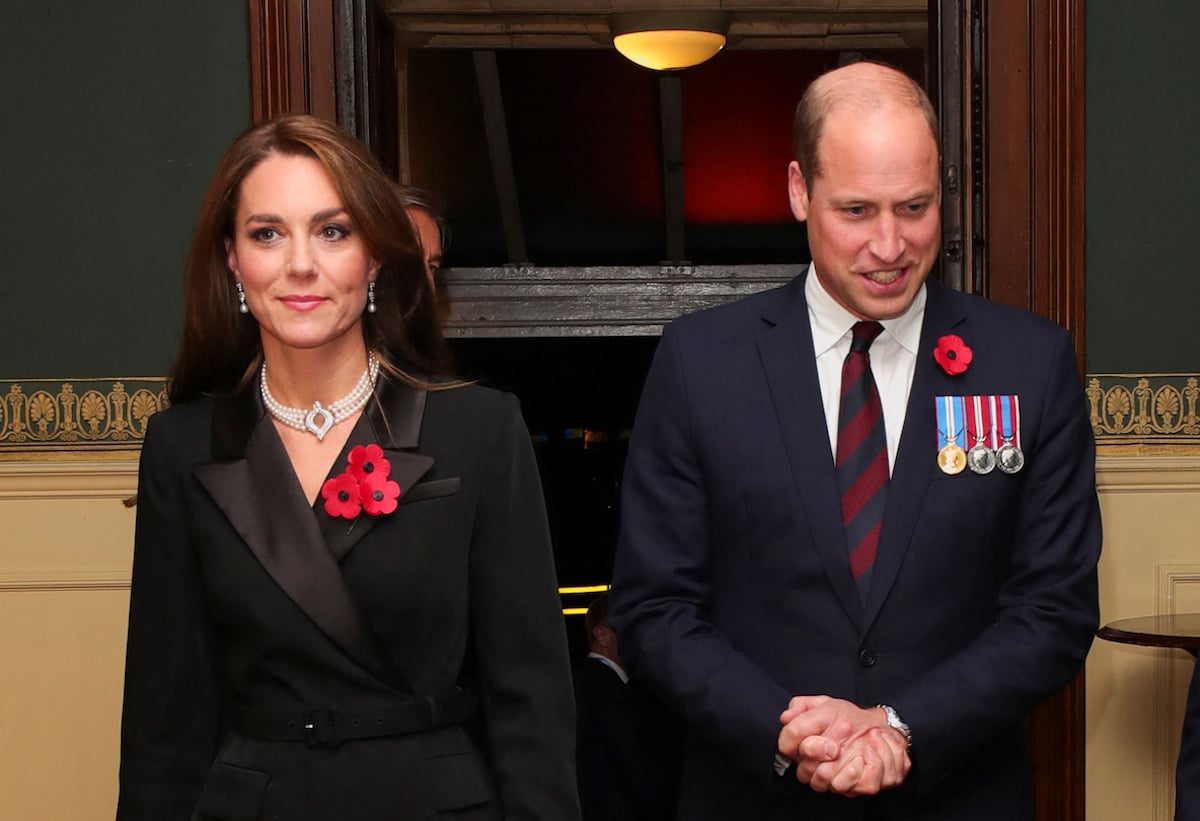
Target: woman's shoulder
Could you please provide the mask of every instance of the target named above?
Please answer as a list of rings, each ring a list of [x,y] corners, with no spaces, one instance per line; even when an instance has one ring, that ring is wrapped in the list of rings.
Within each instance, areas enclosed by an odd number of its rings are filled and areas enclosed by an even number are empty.
[[[466,383],[429,390],[426,396],[423,430],[436,441],[450,439],[463,446],[484,446],[506,438],[528,436],[520,403],[514,393],[476,383]]]
[[[172,429],[179,427],[186,427],[211,419],[215,400],[211,397],[202,397],[177,404],[168,405],[150,417],[150,421],[159,426]]]
[[[210,437],[214,400],[208,396],[169,406],[153,414],[147,421],[145,438],[147,442],[158,440],[168,443],[176,447],[207,446]]]
[[[470,381],[436,385],[427,392],[427,407],[435,407],[465,413],[495,414],[501,412],[519,412],[519,400],[512,392]]]

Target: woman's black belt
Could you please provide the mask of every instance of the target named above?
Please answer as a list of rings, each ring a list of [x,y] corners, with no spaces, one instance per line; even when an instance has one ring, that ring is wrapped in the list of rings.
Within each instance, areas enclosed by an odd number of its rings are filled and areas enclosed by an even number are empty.
[[[355,705],[292,711],[269,711],[233,709],[231,719],[233,730],[244,737],[272,741],[301,741],[312,747],[337,748],[343,741],[406,735],[463,722],[473,714],[478,701],[471,691],[459,688],[451,692],[435,696],[413,696],[410,701],[360,708]]]

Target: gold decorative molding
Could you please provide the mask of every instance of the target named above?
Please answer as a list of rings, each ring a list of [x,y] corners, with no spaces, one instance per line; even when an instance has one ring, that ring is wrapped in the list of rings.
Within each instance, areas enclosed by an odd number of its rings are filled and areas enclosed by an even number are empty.
[[[1092,426],[1099,446],[1119,445],[1140,448],[1180,445],[1200,448],[1200,374],[1177,373],[1173,374],[1088,374],[1086,389]]]
[[[131,585],[131,572],[122,571],[67,569],[48,569],[31,571],[7,572],[0,579],[0,592],[39,592],[97,590],[129,590]]]
[[[1100,491],[1106,494],[1129,494],[1200,493],[1200,452],[1184,453],[1128,454],[1112,449],[1102,449],[1096,458],[1097,485]]]
[[[35,453],[43,457],[82,456],[120,456],[139,449],[149,416],[168,405],[165,378],[130,377],[105,379],[56,379],[0,380],[0,462]],[[1098,446],[1120,451],[1153,452],[1163,449],[1200,452],[1200,374],[1088,374],[1086,389],[1092,426]]]
[[[77,455],[122,454],[140,448],[148,417],[167,405],[165,378],[131,378],[107,379],[34,379],[18,381],[0,381],[0,460],[20,458],[31,453],[72,453]]]
[[[0,461],[0,502],[16,500],[40,500],[111,499],[124,501],[136,493],[138,463],[136,458],[103,460],[60,460],[46,461],[27,458],[22,460]]]

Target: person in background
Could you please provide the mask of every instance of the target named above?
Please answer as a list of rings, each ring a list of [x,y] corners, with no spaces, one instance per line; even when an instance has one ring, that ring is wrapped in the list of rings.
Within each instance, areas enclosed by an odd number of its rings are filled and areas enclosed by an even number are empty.
[[[578,779],[584,821],[668,821],[672,819],[678,754],[669,722],[661,707],[649,700],[623,669],[615,632],[607,620],[608,594],[601,594],[590,603],[585,616],[589,653],[575,672],[576,701],[578,712],[577,754]]]
[[[632,671],[680,713],[689,732],[678,818],[851,821],[1028,821],[1034,814],[1024,721],[1034,707],[1077,676],[1098,625],[1097,565],[1102,536],[1088,410],[1069,333],[1038,316],[946,288],[928,276],[939,256],[941,179],[937,121],[925,92],[901,71],[859,62],[827,73],[810,85],[797,108],[788,192],[794,216],[806,225],[813,263],[787,285],[678,320],[666,328],[645,384],[629,448],[610,611]]]
[[[431,288],[436,291],[437,287],[436,279],[444,260],[445,251],[449,243],[449,227],[442,213],[442,209],[436,198],[427,191],[411,185],[398,184],[394,187],[405,208],[422,248],[426,272]]]
[[[514,396],[452,379],[420,247],[388,179],[363,145],[331,123],[306,115],[286,115],[248,129],[226,150],[205,196],[188,259],[182,343],[168,383],[171,407],[150,418],[141,457],[122,722],[118,821],[258,818],[353,821],[454,818],[493,821],[576,820],[580,814],[572,764],[574,712],[566,644],[540,484],[527,431]]]

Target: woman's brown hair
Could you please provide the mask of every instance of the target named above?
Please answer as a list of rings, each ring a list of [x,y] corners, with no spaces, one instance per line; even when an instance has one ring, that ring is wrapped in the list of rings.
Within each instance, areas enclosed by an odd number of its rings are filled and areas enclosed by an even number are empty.
[[[205,195],[187,259],[184,326],[179,350],[169,378],[168,397],[175,404],[202,396],[235,392],[249,380],[261,359],[261,343],[257,320],[239,312],[234,278],[227,265],[226,241],[231,238],[242,182],[251,171],[270,155],[313,157],[326,169],[370,255],[381,264],[375,284],[376,312],[362,316],[365,343],[395,377],[421,388],[449,372],[449,361],[434,297],[427,282],[421,249],[393,186],[367,148],[337,125],[310,115],[286,114],[243,131],[225,152]]]

